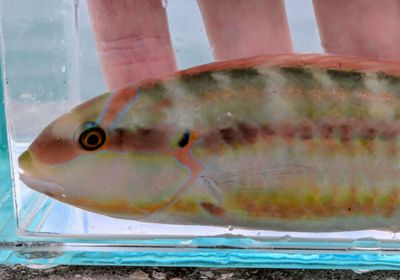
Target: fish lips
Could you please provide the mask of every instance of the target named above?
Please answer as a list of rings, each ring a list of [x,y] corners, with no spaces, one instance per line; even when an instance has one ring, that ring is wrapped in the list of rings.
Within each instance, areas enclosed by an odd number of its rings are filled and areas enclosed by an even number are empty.
[[[60,197],[58,196],[64,197],[66,192],[65,188],[61,185],[50,181],[37,178],[31,175],[24,172],[18,174],[22,182],[32,189],[45,194],[52,197]]]

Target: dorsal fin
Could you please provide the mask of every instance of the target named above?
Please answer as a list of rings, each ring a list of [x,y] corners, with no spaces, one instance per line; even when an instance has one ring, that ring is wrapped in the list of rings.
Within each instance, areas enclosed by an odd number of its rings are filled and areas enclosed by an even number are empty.
[[[300,67],[326,69],[349,71],[357,71],[366,73],[371,72],[378,72],[389,75],[400,76],[400,63],[398,62],[346,56],[319,54],[283,54],[281,55],[269,55],[240,59],[218,62],[214,62],[198,66],[169,74],[157,79],[150,79],[137,82],[134,86],[143,87],[150,87],[163,81],[186,75],[194,75],[209,71],[221,71],[231,69],[236,69],[258,67],[265,66]]]
[[[347,71],[374,72],[380,72],[392,75],[400,76],[400,63],[393,61],[384,61],[373,59],[362,58],[346,56],[315,54],[286,54],[284,55],[273,55],[261,56],[243,59],[218,62],[203,65],[178,72],[179,75],[191,75],[207,71],[213,71],[224,70],[234,68],[245,68],[263,66],[302,67],[340,70]]]

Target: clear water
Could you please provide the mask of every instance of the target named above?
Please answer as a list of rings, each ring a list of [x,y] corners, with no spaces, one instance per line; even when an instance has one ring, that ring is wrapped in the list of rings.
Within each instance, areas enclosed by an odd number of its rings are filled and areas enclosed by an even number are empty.
[[[26,187],[18,178],[17,157],[48,122],[83,101],[105,91],[105,87],[96,53],[86,5],[86,1],[58,0],[60,1],[3,0],[1,5],[3,52],[5,80],[4,91],[6,110],[0,106],[0,208],[2,220],[12,219],[11,201],[13,197],[9,186],[8,155],[6,140],[8,136],[16,206],[18,234],[23,237],[57,237],[96,240],[115,239],[134,240],[154,238],[177,238],[211,236],[226,236],[216,241],[188,241],[202,246],[219,244],[232,246],[227,236],[256,238],[258,240],[278,240],[282,241],[297,240],[354,240],[366,238],[373,240],[397,240],[395,233],[379,231],[367,231],[328,233],[303,233],[248,230],[226,227],[184,226],[152,224],[111,218],[82,210],[53,200]],[[212,61],[212,50],[207,39],[196,2],[192,0],[169,0],[167,7],[171,35],[179,67],[182,69]],[[286,5],[295,51],[300,52],[322,52],[312,8],[312,1],[286,0]],[[243,242],[244,246],[257,247],[259,243]],[[8,133],[5,128],[4,113],[7,113]],[[192,19],[190,24],[182,24],[188,16]],[[0,227],[5,227],[10,224],[2,222]],[[327,244],[319,244],[320,249]]]

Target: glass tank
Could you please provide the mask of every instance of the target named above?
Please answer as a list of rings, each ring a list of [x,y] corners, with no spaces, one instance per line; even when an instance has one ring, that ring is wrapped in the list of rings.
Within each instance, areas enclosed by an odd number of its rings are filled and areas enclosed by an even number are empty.
[[[87,2],[83,0],[62,0],[58,1],[42,0],[3,0],[1,4],[2,91],[0,95],[0,212],[0,263],[34,265],[80,264],[101,265],[129,265],[243,267],[330,268],[348,268],[360,270],[368,270],[386,268],[398,268],[400,264],[398,234],[395,229],[387,230],[375,230],[371,229],[332,231],[328,230],[306,231],[299,222],[300,231],[293,227],[288,230],[236,226],[228,223],[216,225],[177,224],[116,218],[75,207],[27,187],[20,179],[18,158],[49,123],[78,105],[109,90],[102,69],[96,45]],[[216,52],[209,39],[198,2],[194,0],[170,0],[161,2],[168,19],[168,28],[178,71],[213,62]],[[285,0],[284,4],[294,53],[323,53],[312,1]],[[219,210],[211,207],[211,212]],[[214,184],[206,180],[206,184]]]

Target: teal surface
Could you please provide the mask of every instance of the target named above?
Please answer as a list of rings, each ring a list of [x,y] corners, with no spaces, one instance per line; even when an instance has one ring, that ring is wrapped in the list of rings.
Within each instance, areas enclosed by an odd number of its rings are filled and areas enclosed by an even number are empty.
[[[5,116],[5,107],[2,90],[2,88],[0,85],[0,241],[8,239],[13,239],[15,234],[15,221],[14,216],[13,201],[11,185],[11,177],[8,152],[7,137],[6,123]],[[0,263],[2,258],[1,245],[0,247]]]

